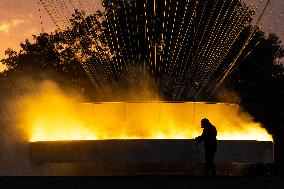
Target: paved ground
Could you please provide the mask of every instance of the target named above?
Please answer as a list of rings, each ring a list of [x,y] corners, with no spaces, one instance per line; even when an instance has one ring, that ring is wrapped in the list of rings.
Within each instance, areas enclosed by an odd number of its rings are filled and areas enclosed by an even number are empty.
[[[85,176],[150,176],[209,176],[204,173],[204,162],[177,162],[173,163],[169,162],[130,162],[126,164],[105,164],[83,163],[65,163],[55,164],[57,163],[37,165],[43,170],[43,175]],[[219,177],[220,176],[273,176],[273,164],[259,164],[237,163],[215,163]]]

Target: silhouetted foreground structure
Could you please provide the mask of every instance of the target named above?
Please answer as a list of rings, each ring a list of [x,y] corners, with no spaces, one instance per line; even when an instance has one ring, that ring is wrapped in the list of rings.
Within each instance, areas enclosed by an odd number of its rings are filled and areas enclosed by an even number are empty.
[[[85,4],[67,3],[62,2],[61,6],[46,0],[40,0],[44,7],[54,22],[61,30],[65,30],[67,26],[71,26],[70,30],[63,32],[64,37],[74,54],[79,59],[82,66],[94,84],[97,91],[107,100],[113,98],[124,99],[124,91],[133,89],[140,90],[140,86],[146,85],[157,85],[157,93],[170,100],[204,99],[212,91],[211,87],[225,74],[236,61],[230,61],[240,52],[240,48],[233,48],[237,44],[249,43],[251,38],[247,29],[254,11],[255,7],[238,0],[222,1],[216,0],[212,1],[164,0],[156,0],[152,1],[138,0],[127,1],[123,0],[103,0],[101,11],[93,9]],[[59,19],[58,12],[62,13],[61,17],[66,19]]]
[[[202,175],[203,168],[203,148],[195,145],[193,140],[185,139],[180,139],[176,140],[170,139],[162,140],[158,139],[152,140],[148,139],[140,140],[135,138],[130,140],[108,140],[86,141],[64,141],[30,142],[30,161],[42,167],[48,166],[47,175],[125,175],[148,174],[175,174]],[[273,162],[273,143],[268,141],[218,141],[218,150],[215,157],[216,167],[220,175],[271,175],[273,170],[268,168]]]

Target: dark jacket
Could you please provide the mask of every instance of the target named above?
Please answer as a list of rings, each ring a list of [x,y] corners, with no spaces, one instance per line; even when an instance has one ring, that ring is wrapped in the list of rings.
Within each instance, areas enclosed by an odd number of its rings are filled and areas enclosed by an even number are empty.
[[[197,137],[196,140],[197,144],[198,144],[203,141],[204,141],[204,144],[205,150],[210,151],[214,151],[214,153],[217,149],[217,141],[216,137],[217,135],[217,131],[215,127],[216,126],[210,125],[206,126],[208,127],[203,128],[203,132],[201,136]]]

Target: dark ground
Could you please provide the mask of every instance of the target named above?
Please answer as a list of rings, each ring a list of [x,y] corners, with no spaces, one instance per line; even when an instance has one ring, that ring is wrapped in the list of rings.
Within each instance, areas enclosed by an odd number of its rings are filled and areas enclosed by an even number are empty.
[[[269,189],[283,189],[283,183],[282,178],[276,177],[206,177],[189,177],[183,176],[179,177],[175,176],[157,176],[153,177],[137,176],[135,177],[32,177],[2,177],[0,181],[0,188],[23,188],[25,185],[29,188],[176,188],[210,188],[227,189],[236,188],[247,189],[251,189],[255,188],[260,189],[264,188]]]

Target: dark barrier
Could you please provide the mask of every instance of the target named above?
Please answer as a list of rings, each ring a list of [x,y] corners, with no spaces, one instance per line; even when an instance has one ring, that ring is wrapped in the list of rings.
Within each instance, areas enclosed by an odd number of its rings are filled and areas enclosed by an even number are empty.
[[[173,174],[202,175],[204,165],[203,152],[204,154],[203,145],[196,146],[193,140],[182,139],[178,140],[139,140],[109,140],[87,141],[64,141],[34,142],[30,143],[30,158],[31,162],[43,166],[49,163],[50,175],[116,175],[149,174]],[[247,141],[218,141],[218,149],[215,158],[216,166],[220,175],[273,175],[272,165],[273,157],[273,142]]]
[[[30,143],[30,160],[37,163],[60,163],[93,162],[113,162],[148,161],[152,162],[169,161],[173,162],[190,161],[203,161],[203,154],[204,152],[203,145],[196,146],[193,140],[187,139],[146,139],[142,140],[138,139],[133,139],[129,140],[107,140],[85,141],[60,141],[34,142]],[[223,162],[256,163],[273,163],[273,143],[268,141],[236,141],[222,140],[218,142],[218,149],[216,153],[215,160],[217,162]]]

